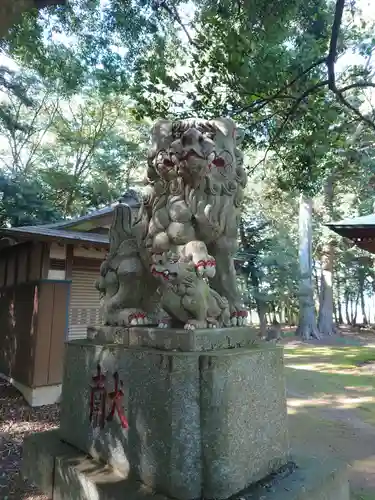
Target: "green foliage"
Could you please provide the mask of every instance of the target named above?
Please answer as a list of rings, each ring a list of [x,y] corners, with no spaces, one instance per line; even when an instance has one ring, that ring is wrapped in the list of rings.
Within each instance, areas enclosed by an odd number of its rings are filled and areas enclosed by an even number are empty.
[[[13,72],[10,86],[3,88],[4,104],[12,120],[0,119],[0,140],[2,167],[5,175],[13,179],[17,178],[33,179],[42,186],[46,197],[53,201],[56,211],[64,216],[80,214],[88,209],[104,205],[117,198],[133,182],[138,180],[145,168],[147,124],[135,121],[132,115],[131,106],[126,99],[115,94],[104,96],[94,88],[72,96],[68,99],[58,93],[39,76],[32,72]],[[13,91],[17,83],[20,88],[27,89],[26,99],[22,98]]]
[[[281,191],[274,182],[275,176],[271,163],[267,163],[268,169],[260,175],[256,173],[251,177],[244,204],[246,208],[243,219],[243,235],[241,230],[239,259],[242,263],[241,271],[246,283],[248,294],[248,303],[255,309],[255,300],[264,305],[265,311],[276,311],[281,312],[284,318],[286,313],[291,320],[297,305],[298,271],[296,264],[298,258],[297,251],[297,217],[298,209],[294,196]]]
[[[54,141],[46,143],[40,150],[40,174],[48,189],[58,195],[57,202],[62,212],[68,214],[82,211],[88,206],[100,206],[118,197],[129,185],[144,164],[145,151],[144,138],[144,125],[136,123],[131,117],[123,100],[119,98],[110,98],[102,99],[96,93],[80,96],[77,102],[72,101],[67,105],[59,107],[50,131]]]
[[[17,176],[12,178],[0,173],[0,191],[1,195],[0,206],[0,226],[19,226],[41,224],[61,220],[62,214],[58,211],[54,205],[54,200],[46,197],[43,184],[39,181],[35,179],[29,179],[22,176]]]

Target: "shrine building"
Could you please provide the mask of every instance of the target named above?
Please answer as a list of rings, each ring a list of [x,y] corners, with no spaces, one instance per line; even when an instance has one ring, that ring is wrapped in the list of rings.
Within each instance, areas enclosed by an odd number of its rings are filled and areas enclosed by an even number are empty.
[[[100,324],[100,296],[94,285],[99,276],[100,266],[109,248],[108,230],[111,224],[114,204],[78,218],[50,224],[7,228],[0,228],[0,323],[2,327],[0,333],[0,377],[8,380],[20,391],[31,406],[50,404],[60,400],[64,347],[65,341],[87,337],[87,326]],[[140,205],[131,192],[120,200],[137,209]]]

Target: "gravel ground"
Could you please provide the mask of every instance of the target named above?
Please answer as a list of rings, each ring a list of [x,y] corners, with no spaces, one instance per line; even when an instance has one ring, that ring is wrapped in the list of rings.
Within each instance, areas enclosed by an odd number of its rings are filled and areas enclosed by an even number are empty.
[[[35,408],[30,408],[18,391],[5,381],[0,380],[0,500],[48,500],[48,498],[42,495],[31,485],[20,477],[19,471],[21,464],[23,439],[28,435],[37,432],[57,427],[59,422],[59,405],[52,405]]]

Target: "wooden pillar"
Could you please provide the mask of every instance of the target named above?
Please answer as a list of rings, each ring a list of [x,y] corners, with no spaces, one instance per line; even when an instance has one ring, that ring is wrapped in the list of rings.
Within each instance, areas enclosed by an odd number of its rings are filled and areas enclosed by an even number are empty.
[[[74,251],[74,245],[70,244],[69,243],[66,247],[66,274],[65,276],[66,280],[71,280],[72,278],[73,257]]]
[[[48,277],[49,270],[50,264],[50,243],[42,243],[41,257],[40,274],[40,278],[43,279],[47,279]]]
[[[68,314],[70,283],[66,281],[59,281],[49,280],[39,283],[38,288],[37,327],[35,339],[35,351],[33,377],[32,386],[36,387],[59,384],[62,380],[65,334]]]

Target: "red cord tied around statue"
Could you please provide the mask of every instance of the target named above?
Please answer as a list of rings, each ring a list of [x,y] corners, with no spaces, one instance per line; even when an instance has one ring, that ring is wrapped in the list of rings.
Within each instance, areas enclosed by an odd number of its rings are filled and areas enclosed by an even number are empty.
[[[122,426],[126,430],[129,426],[129,425],[123,410],[122,404],[122,400],[124,393],[122,389],[123,385],[123,381],[119,380],[119,376],[117,370],[113,376],[115,384],[114,390],[108,394],[108,398],[112,401],[112,406],[110,412],[107,417],[107,421],[112,421],[116,410]]]

